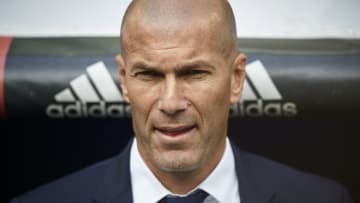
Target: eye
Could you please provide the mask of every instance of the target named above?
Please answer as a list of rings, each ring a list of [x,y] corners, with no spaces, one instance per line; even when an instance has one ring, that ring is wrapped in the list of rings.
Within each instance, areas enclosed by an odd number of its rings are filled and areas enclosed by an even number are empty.
[[[144,71],[139,71],[135,73],[134,74],[133,76],[142,80],[154,80],[154,79],[162,77],[162,74],[156,71],[150,70],[142,70]]]
[[[190,70],[186,70],[181,73],[182,76],[183,74],[183,76],[192,78],[196,79],[200,79],[205,77],[210,74],[210,72],[206,70],[198,69],[188,69]]]

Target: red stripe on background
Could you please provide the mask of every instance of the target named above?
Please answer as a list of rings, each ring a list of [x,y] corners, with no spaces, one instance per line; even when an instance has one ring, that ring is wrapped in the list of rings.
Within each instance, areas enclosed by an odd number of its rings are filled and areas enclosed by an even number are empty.
[[[12,41],[12,38],[10,37],[0,37],[0,118],[4,118],[5,116],[5,106],[4,87],[4,83],[5,65],[6,59],[8,51]]]

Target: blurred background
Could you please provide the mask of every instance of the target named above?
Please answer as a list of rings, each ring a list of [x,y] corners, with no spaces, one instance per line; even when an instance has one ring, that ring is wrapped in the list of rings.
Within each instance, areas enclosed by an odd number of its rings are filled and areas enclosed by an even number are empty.
[[[5,170],[1,202],[8,202],[10,198],[119,153],[133,135],[131,127],[130,108],[122,99],[114,56],[120,52],[118,36],[122,16],[130,0],[61,0],[32,0],[28,1],[12,0],[0,0],[0,132]],[[247,76],[242,100],[231,109],[229,136],[244,149],[288,165],[292,167],[337,181],[347,187],[356,203],[360,203],[360,126],[360,0],[342,0],[292,1],[280,0],[260,1],[230,0],[237,22],[237,33],[241,51],[248,55]]]

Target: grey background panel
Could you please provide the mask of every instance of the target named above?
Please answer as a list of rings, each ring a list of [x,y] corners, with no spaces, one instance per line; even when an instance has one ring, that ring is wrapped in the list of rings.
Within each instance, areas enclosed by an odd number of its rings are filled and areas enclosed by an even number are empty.
[[[297,0],[293,1],[283,0],[254,0],[250,1],[242,0],[229,0],[232,6],[237,20],[238,36],[242,38],[252,37],[257,38],[288,39],[301,38],[344,38],[349,39],[360,38],[360,1],[356,0],[319,0],[315,1],[309,0]],[[0,10],[0,35],[7,35],[19,37],[38,37],[93,36],[118,36],[120,24],[124,11],[131,0],[104,0],[100,1],[94,0],[33,0],[29,1],[15,0],[2,0]]]

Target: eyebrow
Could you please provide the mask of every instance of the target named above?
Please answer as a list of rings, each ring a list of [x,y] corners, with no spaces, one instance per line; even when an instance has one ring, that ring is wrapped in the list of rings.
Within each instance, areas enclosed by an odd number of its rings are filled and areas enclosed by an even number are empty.
[[[201,60],[196,60],[198,61],[194,61],[182,64],[181,65],[177,65],[175,69],[177,73],[178,72],[181,72],[185,70],[195,69],[200,67],[204,67],[205,66],[215,70],[215,67],[209,63],[205,61]],[[137,62],[132,66],[131,70],[133,71],[140,70],[147,70],[160,71],[158,70],[160,69],[155,66],[149,65],[143,62]]]
[[[156,70],[156,67],[148,65],[145,63],[141,62],[137,62],[132,66],[131,70],[133,71],[140,70]]]
[[[194,69],[200,67],[208,67],[214,70],[215,70],[215,67],[211,64],[207,62],[202,60],[197,60],[199,61],[195,61],[187,63],[184,64],[179,66],[180,71],[182,69]]]

